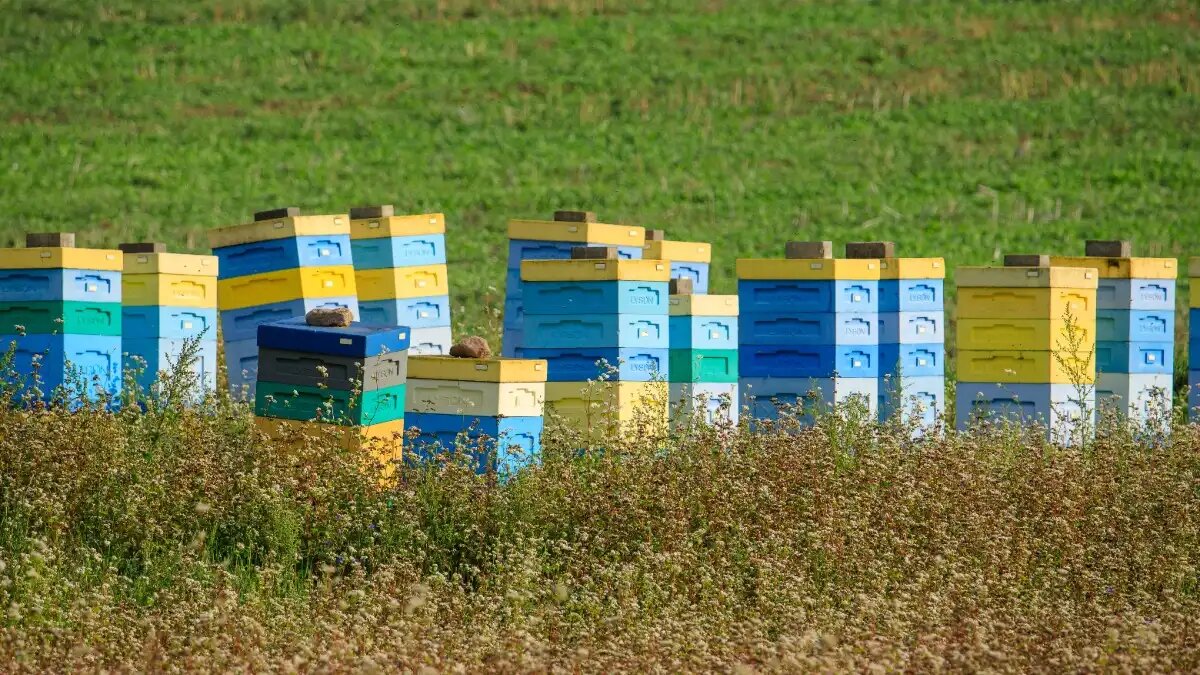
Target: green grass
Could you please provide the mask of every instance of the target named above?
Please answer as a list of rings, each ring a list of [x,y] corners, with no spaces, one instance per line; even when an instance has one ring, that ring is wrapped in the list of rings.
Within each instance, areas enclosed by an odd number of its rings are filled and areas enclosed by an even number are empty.
[[[1186,2],[860,3],[856,2],[565,0],[399,2],[91,2],[0,0],[0,201],[5,205],[0,244],[17,243],[25,230],[69,229],[94,245],[153,237],[193,251],[206,251],[205,229],[245,221],[254,210],[291,203],[311,212],[343,211],[353,204],[388,202],[405,211],[447,213],[453,295],[460,328],[495,335],[505,255],[504,223],[509,217],[545,217],[559,207],[594,209],[607,221],[643,224],[715,244],[714,292],[733,290],[733,262],[737,256],[778,255],[787,238],[895,239],[903,255],[944,255],[953,266],[990,262],[1005,252],[1081,252],[1083,238],[1127,237],[1144,256],[1200,254],[1200,11]]]

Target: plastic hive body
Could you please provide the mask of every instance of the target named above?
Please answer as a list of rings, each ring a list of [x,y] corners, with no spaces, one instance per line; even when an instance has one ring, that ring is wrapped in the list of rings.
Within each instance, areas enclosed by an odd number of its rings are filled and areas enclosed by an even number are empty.
[[[231,390],[238,396],[244,391],[253,398],[256,379],[257,350],[254,346],[258,325],[300,316],[317,307],[348,307],[358,319],[358,292],[352,262],[351,222],[346,214],[274,218],[210,231],[209,238],[219,265],[217,289],[226,366]]]
[[[1200,352],[1200,323],[1196,323],[1200,311],[1200,257],[1194,257],[1189,259],[1188,273],[1190,284],[1189,307],[1189,355]],[[1188,394],[1188,401],[1189,419],[1194,422],[1200,419],[1200,360],[1189,359]]]
[[[880,258],[879,307],[879,421],[894,420],[911,427],[915,436],[922,436],[937,427],[946,406],[944,372],[945,330],[944,291],[945,263],[943,258]]]
[[[35,397],[43,401],[58,400],[72,407],[104,397],[115,398],[121,392],[122,254],[117,250],[64,247],[29,247],[0,250],[0,338],[5,349],[12,347],[14,351],[10,371],[4,375],[17,386],[17,400]]]
[[[878,414],[878,394],[881,371],[881,332],[885,326],[881,319],[881,260],[869,259],[790,258],[786,259],[742,259],[737,262],[740,313],[738,359],[741,396],[755,419],[778,419],[782,412],[806,425],[814,422],[813,412],[822,406],[846,408],[850,399],[861,400],[872,416]]]
[[[330,443],[348,452],[361,454],[367,469],[379,469],[383,478],[390,477],[403,458],[402,452],[405,419],[367,426],[346,425],[263,417],[257,417],[255,421],[257,429],[274,441],[301,447],[309,443]]]
[[[549,376],[545,391],[547,409],[552,409],[572,428],[587,432],[592,439],[601,432],[616,431],[638,418],[639,408],[650,405],[649,416],[665,422],[667,414],[671,339],[668,297],[669,266],[665,261],[638,259],[524,261],[522,268],[524,306],[524,342],[515,352],[526,358],[546,358]],[[645,395],[653,389],[659,396]]]
[[[412,434],[415,457],[425,459],[461,448],[469,452],[474,468],[481,473],[495,471],[505,476],[540,459],[548,363],[540,359],[465,359],[427,355],[411,357],[410,372],[413,378],[406,404],[406,418]]]
[[[244,366],[253,346],[256,372],[255,411],[260,429],[276,438],[331,434],[345,447],[366,453],[364,459],[375,459],[388,463],[400,460],[408,389],[408,362],[410,335],[406,327],[378,326],[355,322],[347,327],[308,326],[302,317],[259,325],[257,338],[249,344],[235,344],[232,358]]]
[[[1174,258],[1051,257],[1051,264],[1080,268],[1095,268],[1099,276],[1097,292],[1096,357],[1098,402],[1102,399],[1132,422],[1139,424],[1159,422],[1161,418],[1143,404],[1145,397],[1140,394],[1141,376],[1172,375],[1174,362],[1175,300],[1178,263]],[[1169,408],[1171,402],[1171,388],[1167,387],[1166,403]],[[1112,404],[1118,399],[1126,402],[1120,405]]]
[[[444,214],[436,213],[355,219],[351,221],[351,239],[358,296],[363,320],[383,324],[407,326],[414,331],[410,351],[413,355],[446,354],[452,345],[449,288]]]
[[[1098,356],[1096,299],[1100,276],[1095,267],[1053,266],[1045,267],[960,268],[959,273],[959,322],[957,364],[957,426],[962,430],[982,419],[982,423],[1004,422],[1043,425],[1049,441],[1060,444],[1075,443],[1092,432],[1096,398],[1095,389]]]
[[[707,294],[709,290],[709,276],[712,253],[712,245],[706,242],[695,242],[664,240],[650,240],[644,245],[642,257],[648,259],[669,260],[671,279],[690,279],[693,283],[693,294]]]
[[[738,399],[738,346],[740,337],[738,296],[728,295],[683,294],[669,296],[670,346],[670,403],[678,424],[686,424],[701,419],[709,424],[719,420],[737,422],[740,403]]]
[[[123,255],[122,291],[124,300],[122,311],[122,341],[123,363],[144,394],[153,394],[155,384],[165,371],[178,371],[183,377],[197,400],[215,389],[217,378],[217,285],[220,266],[215,256],[168,253],[129,253]],[[188,341],[196,342],[190,362],[182,363]]]
[[[578,222],[512,220],[508,225],[508,254],[505,289],[502,353],[510,357],[517,355],[519,349],[529,346],[524,343],[524,308],[527,302],[533,305],[535,301],[525,299],[521,273],[522,262],[528,260],[549,260],[570,261],[573,247],[582,246],[616,246],[619,258],[627,260],[642,259],[645,231],[643,227]],[[576,301],[590,302],[586,293]],[[553,294],[555,287],[545,287]],[[571,295],[564,287],[564,296]],[[666,290],[661,293],[665,299]]]

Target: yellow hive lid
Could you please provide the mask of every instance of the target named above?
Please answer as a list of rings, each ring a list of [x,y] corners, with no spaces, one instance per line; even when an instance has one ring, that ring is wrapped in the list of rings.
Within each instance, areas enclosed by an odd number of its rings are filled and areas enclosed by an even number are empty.
[[[684,294],[669,296],[669,305],[668,309],[671,316],[739,316],[739,301],[737,295]]]
[[[348,214],[333,214],[331,215],[300,215],[259,221],[210,230],[208,234],[210,245],[214,249],[256,242],[300,236],[347,235],[350,231]]]
[[[350,239],[363,239],[440,234],[445,233],[445,218],[443,213],[431,213],[427,214],[397,215],[350,220]]]
[[[945,262],[943,258],[937,257],[935,258],[890,258],[880,259],[880,279],[945,279]]]
[[[212,277],[218,277],[218,260],[217,256],[175,253],[123,253],[123,273],[128,274],[179,274]]]
[[[672,241],[666,240],[655,240],[646,242],[643,248],[643,257],[650,259],[658,259],[683,262],[698,262],[707,263],[711,262],[712,252],[711,243],[703,242]]]
[[[570,260],[526,260],[521,263],[521,279],[525,281],[636,281],[669,282],[670,272],[668,262],[660,260],[592,259],[572,259]]]
[[[961,267],[956,270],[957,287],[1022,288],[1057,288],[1096,289],[1098,285],[1099,272],[1093,268],[1052,267]]]
[[[1175,258],[1144,258],[1140,257],[1128,258],[1095,257],[1079,256],[1051,256],[1050,261],[1052,266],[1078,268],[1090,268],[1097,269],[1100,278],[1174,279],[1178,276],[1178,264]]]
[[[583,244],[642,247],[645,243],[645,228],[640,226],[579,222],[519,220],[511,220],[508,224],[508,235],[510,239],[571,242]]]
[[[0,269],[59,269],[63,268],[104,271],[121,271],[123,267],[122,251],[113,249],[93,249],[66,247],[32,247],[24,248],[0,249]]]
[[[540,359],[491,358],[485,359],[459,358],[448,356],[424,355],[409,355],[408,360],[408,378],[419,379],[503,383],[522,383],[543,382],[547,380],[548,365],[546,360]]]
[[[880,261],[876,259],[840,259],[824,258],[798,259],[738,259],[736,265],[737,278],[745,280],[880,280]]]

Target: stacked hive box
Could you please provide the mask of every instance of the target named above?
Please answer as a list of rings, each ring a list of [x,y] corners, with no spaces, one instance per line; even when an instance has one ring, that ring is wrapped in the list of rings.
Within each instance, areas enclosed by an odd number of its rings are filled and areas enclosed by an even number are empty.
[[[946,393],[944,367],[945,343],[944,285],[945,267],[943,258],[897,258],[893,242],[862,242],[846,244],[846,258],[879,259],[879,413],[881,421],[897,418],[904,424],[912,424],[918,436],[935,427],[944,413]]]
[[[504,311],[502,353],[506,356],[515,356],[523,345],[524,312],[525,304],[522,296],[521,263],[525,260],[562,260],[571,258],[571,249],[580,246],[615,246],[621,259],[641,259],[645,240],[645,229],[637,226],[613,225],[596,223],[592,212],[557,211],[554,221],[536,221],[514,220],[508,223],[509,246],[506,280],[506,298]]]
[[[671,279],[687,279],[692,281],[694,294],[705,294],[709,293],[709,273],[711,261],[711,244],[703,242],[670,241],[663,238],[661,229],[647,232],[642,258],[670,261]]]
[[[209,235],[214,254],[219,260],[218,303],[229,385],[236,397],[245,389],[252,399],[256,377],[258,346],[256,341],[257,329],[261,324],[304,315],[311,309],[345,307],[358,317],[357,295],[351,254],[349,217],[345,215],[301,216],[295,207],[255,213],[255,222],[211,231]]]
[[[1151,423],[1162,431],[1169,430],[1173,384],[1176,278],[1179,270],[1174,258],[1134,258],[1128,241],[1088,241],[1085,245],[1085,257],[1051,257],[1052,266],[1096,269],[1098,273],[1096,332],[1096,404],[1102,410],[1110,410],[1141,426]]]
[[[215,390],[217,365],[217,258],[210,256],[168,253],[161,243],[122,244],[123,264],[122,350],[126,369],[135,374],[137,383],[143,391],[149,392],[159,373],[180,365],[185,365],[194,377],[194,393],[198,395]],[[193,359],[189,364],[179,364],[187,340],[198,341]]]
[[[1097,271],[1089,268],[1051,267],[1047,256],[1007,256],[1006,267],[970,267],[957,270],[958,296],[956,409],[958,429],[965,429],[977,418],[1043,424],[1052,443],[1071,444],[1085,437],[1093,425],[1086,423],[1095,410],[1093,350],[1095,346],[1096,321]]]
[[[798,413],[801,421],[811,422],[810,404],[820,403],[826,409],[855,399],[874,417],[877,409],[879,366],[879,261],[870,259],[832,259],[832,242],[789,242],[787,259],[742,259],[737,262],[740,313],[739,346],[740,392],[756,419],[775,419],[785,410]]]
[[[521,266],[523,293],[526,302],[524,358],[544,359],[548,362],[547,405],[574,427],[592,433],[614,433],[646,412],[648,421],[665,421],[669,404],[667,386],[669,375],[668,265],[665,261],[618,259],[616,248],[575,248],[572,260],[526,261]]]
[[[696,414],[711,424],[722,418],[737,423],[739,403],[738,394],[738,297],[731,295],[694,294],[690,279],[672,280],[669,302],[669,322],[670,356],[669,371],[671,408],[690,420]]]
[[[451,320],[443,213],[395,216],[392,205],[352,208],[350,231],[361,321],[372,324],[410,327],[412,354],[447,354],[451,345]]]
[[[303,317],[259,325],[257,341],[261,347],[258,363],[255,409],[259,429],[275,437],[301,433],[334,430],[339,434],[344,447],[368,448],[375,458],[384,462],[399,461],[403,435],[409,340],[407,327],[376,326],[355,322],[347,326],[311,326]]]
[[[27,238],[27,248],[0,250],[0,348],[7,350],[15,343],[15,352],[11,367],[21,386],[21,396],[32,395],[31,387],[36,387],[41,399],[48,400],[61,385],[68,404],[119,394],[121,387],[121,252],[116,250],[75,249],[73,234],[30,234]]]
[[[410,377],[406,407],[407,426],[417,434],[411,444],[418,456],[425,457],[454,449],[460,440],[471,449],[477,472],[510,474],[540,458],[547,371],[547,361],[534,359],[462,358],[435,356],[413,356],[410,360]]]

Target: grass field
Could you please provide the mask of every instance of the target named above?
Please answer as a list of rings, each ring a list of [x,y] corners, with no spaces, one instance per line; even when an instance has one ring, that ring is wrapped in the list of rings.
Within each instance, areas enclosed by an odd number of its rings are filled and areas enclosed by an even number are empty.
[[[17,243],[23,230],[68,228],[93,245],[152,237],[196,251],[206,250],[205,229],[247,220],[254,210],[290,203],[313,212],[343,211],[354,204],[388,202],[405,211],[443,210],[448,216],[453,294],[462,328],[494,333],[505,254],[504,223],[509,217],[548,217],[556,207],[589,207],[608,220],[665,228],[670,236],[716,243],[715,290],[730,291],[735,257],[779,254],[786,238],[895,239],[905,255],[945,255],[953,265],[986,263],[1004,252],[1081,252],[1083,237],[1131,237],[1142,254],[1200,254],[1200,9],[1188,2],[1086,2],[951,3],[622,0],[442,0],[438,2],[98,2],[0,0],[0,136],[5,160],[0,168],[0,244]]]
[[[904,255],[943,255],[954,265],[990,262],[1005,252],[1081,252],[1084,237],[1128,237],[1144,255],[1200,255],[1200,8],[1189,2],[794,2],[782,0],[448,0],[381,2],[0,0],[0,246],[18,243],[25,230],[69,229],[93,245],[150,238],[205,252],[205,229],[245,221],[254,210],[287,204],[325,213],[368,202],[447,214],[457,328],[497,335],[508,217],[547,217],[556,208],[577,208],[715,243],[714,291],[732,291],[735,257],[780,254],[785,239],[896,239]],[[1108,427],[1086,448],[1050,448],[1015,429],[912,445],[900,430],[825,416],[814,429],[728,430],[606,439],[604,453],[580,454],[570,434],[550,423],[543,466],[502,484],[448,461],[413,470],[386,486],[322,436],[292,448],[253,435],[249,410],[222,399],[193,410],[167,405],[116,413],[14,410],[0,384],[0,671],[287,672],[937,671],[1200,671],[1200,434],[1194,426],[1153,447]]]

